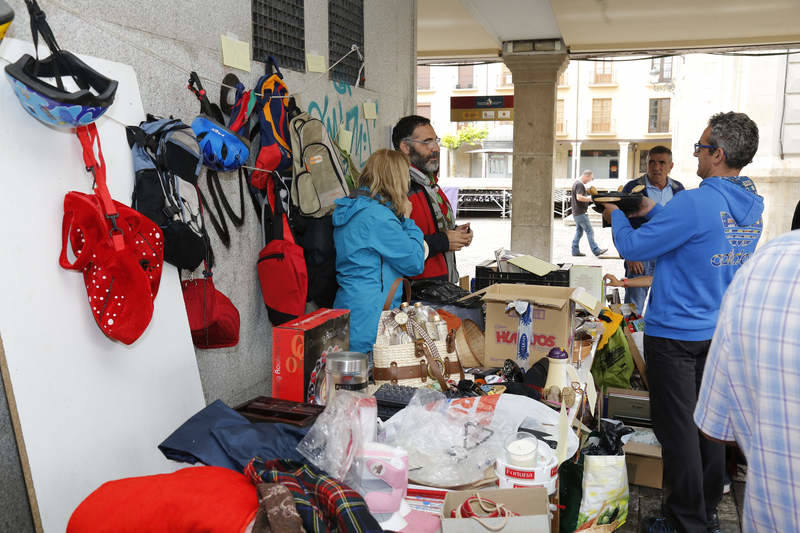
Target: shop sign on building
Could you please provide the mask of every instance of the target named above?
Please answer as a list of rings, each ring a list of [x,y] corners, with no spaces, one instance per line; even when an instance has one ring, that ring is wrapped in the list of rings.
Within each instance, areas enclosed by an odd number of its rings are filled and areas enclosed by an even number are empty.
[[[451,122],[488,121],[508,121],[513,120],[513,95],[494,95],[492,96],[454,96],[450,98],[451,104]]]

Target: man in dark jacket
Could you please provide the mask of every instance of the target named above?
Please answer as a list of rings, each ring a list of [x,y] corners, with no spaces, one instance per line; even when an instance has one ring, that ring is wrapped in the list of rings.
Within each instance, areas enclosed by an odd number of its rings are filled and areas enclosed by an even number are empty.
[[[455,226],[455,214],[446,196],[438,184],[439,158],[440,154],[439,140],[428,118],[412,115],[401,118],[394,128],[392,134],[394,148],[406,154],[410,162],[410,175],[409,198],[412,205],[411,217],[422,231],[429,250],[424,272],[413,279],[442,279],[458,284],[459,276],[456,267],[455,252],[471,243],[473,236],[468,224]]]
[[[636,179],[630,180],[623,189],[622,193],[631,193],[634,188],[640,185],[644,186],[642,193],[662,206],[667,204],[677,193],[684,190],[682,183],[669,177],[669,173],[673,167],[672,154],[671,150],[665,146],[659,145],[652,148],[648,154],[647,164],[648,172]],[[652,276],[655,270],[655,260],[641,261],[633,261],[625,260],[625,278],[633,278],[645,275]],[[625,291],[625,303],[634,303],[638,313],[642,313],[649,288],[645,287],[627,287]],[[644,217],[630,218],[631,226],[635,229],[647,221]]]

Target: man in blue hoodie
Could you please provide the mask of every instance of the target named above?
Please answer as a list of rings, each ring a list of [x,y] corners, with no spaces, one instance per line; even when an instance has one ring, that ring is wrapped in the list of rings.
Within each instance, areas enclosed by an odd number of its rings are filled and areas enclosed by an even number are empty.
[[[720,530],[716,508],[723,494],[724,446],[703,437],[692,420],[707,354],[715,328],[723,294],[739,267],[754,251],[762,229],[763,200],[750,179],[740,175],[741,169],[752,161],[758,147],[758,127],[746,114],[730,112],[713,115],[694,148],[698,163],[697,175],[703,180],[698,188],[679,193],[664,207],[645,196],[639,210],[629,216],[644,216],[649,222],[634,230],[625,214],[614,205],[606,204],[603,217],[611,224],[615,245],[622,256],[631,261],[657,260],[645,326],[644,345],[650,391],[651,415],[655,432],[661,444],[664,469],[664,517],[654,517],[642,522],[644,532],[654,526],[666,531],[706,532]]]

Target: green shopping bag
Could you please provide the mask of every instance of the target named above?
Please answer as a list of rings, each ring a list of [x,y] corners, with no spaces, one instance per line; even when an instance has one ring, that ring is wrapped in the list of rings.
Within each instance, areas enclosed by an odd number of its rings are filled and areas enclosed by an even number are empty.
[[[630,381],[634,368],[634,361],[621,325],[620,325],[603,348],[597,351],[590,371],[599,390],[609,387],[614,387],[627,389],[631,388]]]

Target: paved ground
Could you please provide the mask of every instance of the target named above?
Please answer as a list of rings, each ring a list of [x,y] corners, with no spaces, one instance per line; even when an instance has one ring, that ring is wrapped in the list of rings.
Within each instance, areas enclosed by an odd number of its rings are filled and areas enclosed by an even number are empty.
[[[621,278],[624,274],[624,266],[613,244],[610,228],[602,228],[599,215],[592,215],[595,238],[599,246],[609,249],[600,259],[590,253],[585,236],[581,243],[581,251],[588,254],[584,257],[572,257],[571,252],[571,243],[576,227],[559,218],[554,221],[553,239],[555,243],[552,262],[603,266],[604,273],[611,273]],[[457,253],[457,260],[460,274],[475,277],[475,265],[487,259],[493,258],[496,248],[510,248],[510,218],[502,219],[494,215],[485,217],[459,218],[458,223],[470,222],[475,235],[470,246]],[[629,517],[627,523],[617,531],[624,533],[638,532],[640,520],[646,517],[657,513],[661,504],[662,490],[630,485]],[[740,473],[734,480],[731,493],[725,495],[718,508],[723,533],[741,533],[740,521],[744,488],[744,476]]]

